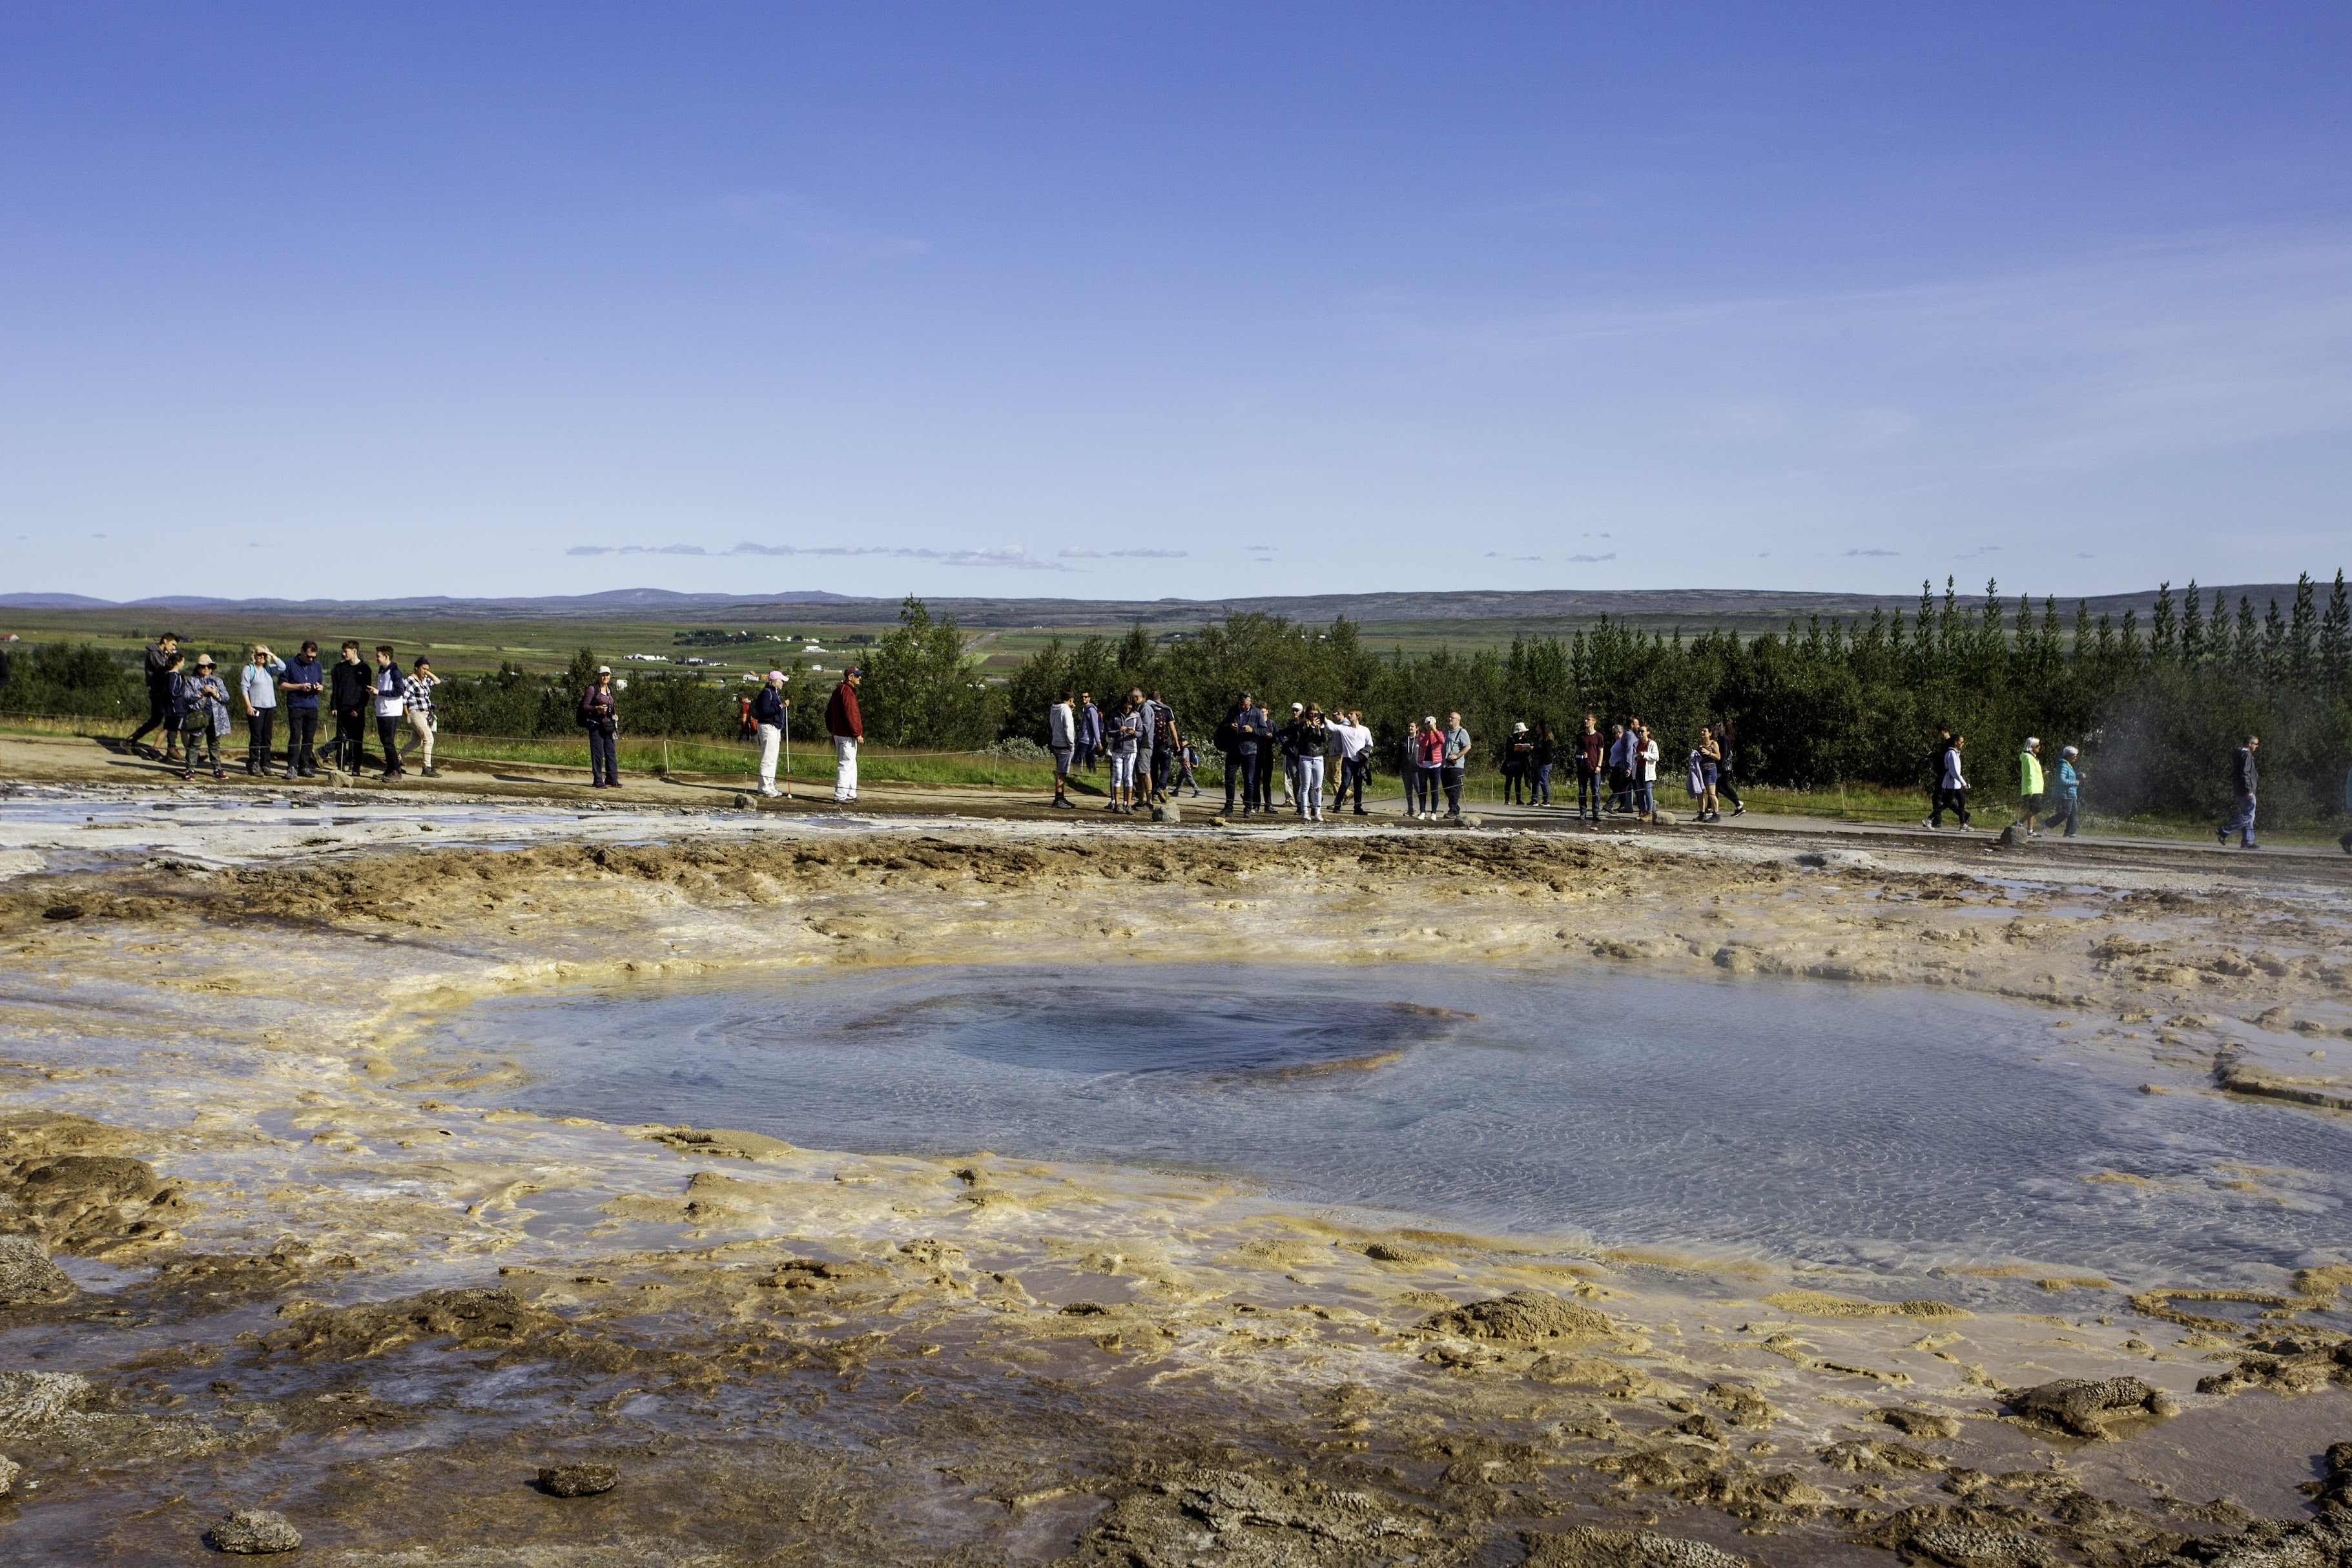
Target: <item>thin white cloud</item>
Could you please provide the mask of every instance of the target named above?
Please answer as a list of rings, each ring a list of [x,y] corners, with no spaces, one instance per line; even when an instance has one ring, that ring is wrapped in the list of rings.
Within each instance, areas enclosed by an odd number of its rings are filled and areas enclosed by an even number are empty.
[[[1061,557],[1070,559],[1102,559],[1102,552],[1092,548],[1081,547],[1066,547],[1056,552]]]
[[[1016,546],[951,550],[898,546],[796,546],[742,542],[717,552],[699,545],[575,545],[565,551],[568,555],[588,557],[609,555],[660,554],[695,556],[780,556],[849,557],[868,556],[929,561],[953,566],[971,566],[1065,572],[1072,569],[1056,562],[1030,555],[1024,549]]]
[[[1613,561],[1617,558],[1612,552],[1601,554],[1572,554],[1566,559],[1571,563],[1596,563]]]
[[[795,194],[771,191],[740,193],[726,198],[722,206],[729,219],[739,226],[780,236],[803,245],[856,260],[877,261],[898,259],[919,255],[931,248],[929,241],[895,233],[853,220]]]
[[[1117,557],[1144,559],[1182,559],[1187,557],[1188,552],[1180,550],[1138,549],[1124,549],[1109,552],[1110,556]]]
[[[1848,557],[1893,557],[1898,555],[1898,552],[1884,549],[1871,549],[1853,548],[1843,552]]]

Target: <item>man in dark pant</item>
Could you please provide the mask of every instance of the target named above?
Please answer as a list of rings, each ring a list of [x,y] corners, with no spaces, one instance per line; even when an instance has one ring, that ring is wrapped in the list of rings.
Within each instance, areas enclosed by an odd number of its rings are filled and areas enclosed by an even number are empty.
[[[329,672],[330,700],[337,725],[332,754],[334,767],[355,773],[368,766],[364,745],[368,713],[373,704],[373,676],[360,658],[358,643],[347,639],[341,647],[341,658]]]
[[[312,777],[317,766],[314,745],[321,691],[326,684],[326,672],[317,658],[317,642],[305,640],[298,658],[288,665],[278,682],[287,722],[286,756],[289,776]]]
[[[177,634],[166,632],[145,653],[144,672],[149,701],[148,718],[130,737],[126,746],[134,753],[142,750],[141,742],[147,734],[162,729],[165,736],[167,756],[176,748],[177,731],[170,726],[172,700],[172,675],[169,660],[177,649]]]

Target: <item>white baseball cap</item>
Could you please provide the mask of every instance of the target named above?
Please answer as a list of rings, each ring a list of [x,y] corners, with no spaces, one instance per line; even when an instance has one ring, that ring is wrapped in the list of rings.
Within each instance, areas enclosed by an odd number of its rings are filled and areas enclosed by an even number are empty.
[[[600,675],[604,675],[613,673],[610,666],[599,666],[596,673]]]

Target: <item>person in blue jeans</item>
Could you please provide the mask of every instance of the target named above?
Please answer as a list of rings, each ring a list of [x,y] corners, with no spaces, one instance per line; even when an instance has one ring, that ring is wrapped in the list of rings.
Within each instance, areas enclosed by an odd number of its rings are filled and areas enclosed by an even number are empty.
[[[2260,746],[2259,737],[2250,735],[2232,754],[2231,781],[2235,799],[2232,813],[2217,829],[2217,840],[2225,847],[2232,831],[2240,834],[2242,848],[2255,848],[2254,828],[2257,803],[2258,773],[2255,757]]]
[[[2062,749],[2056,768],[2052,777],[2047,813],[2050,824],[2053,828],[2063,823],[2064,837],[2076,836],[2081,776],[2077,765],[2079,748],[2070,745]]]

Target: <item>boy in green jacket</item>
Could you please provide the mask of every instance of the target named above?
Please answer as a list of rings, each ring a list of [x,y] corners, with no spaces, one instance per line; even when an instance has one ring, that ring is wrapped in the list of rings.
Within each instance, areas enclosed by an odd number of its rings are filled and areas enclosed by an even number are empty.
[[[2044,791],[2043,773],[2038,756],[2039,738],[2028,737],[2024,742],[2020,756],[2021,825],[2024,827],[2029,837],[2040,836],[2035,818],[2042,808]]]

